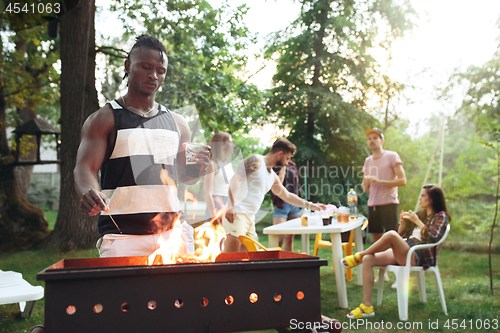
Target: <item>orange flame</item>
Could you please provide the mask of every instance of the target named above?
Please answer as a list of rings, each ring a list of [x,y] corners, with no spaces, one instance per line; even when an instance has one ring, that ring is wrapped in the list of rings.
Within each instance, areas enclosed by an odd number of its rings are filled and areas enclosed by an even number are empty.
[[[214,262],[216,258],[221,252],[220,245],[222,241],[226,236],[223,226],[217,221],[225,214],[225,208],[218,210],[210,222],[207,222],[194,230],[194,243],[196,248],[194,254],[182,254],[179,252],[184,248],[182,240],[182,232],[183,228],[178,215],[174,218],[168,239],[161,235],[158,240],[159,248],[148,257],[148,264],[152,265],[173,264],[191,262],[191,263]],[[162,182],[166,185],[170,185],[175,186],[175,182],[168,174],[168,170],[162,169],[160,175]],[[185,201],[190,200],[196,205],[198,201],[193,194],[186,189],[184,193]],[[157,225],[161,225],[161,215],[159,214],[152,219]],[[222,201],[218,201],[221,206],[224,207]]]
[[[173,264],[177,262],[177,255],[179,254],[179,250],[182,244],[182,240],[181,236],[182,230],[182,226],[179,219],[179,216],[175,216],[173,223],[173,227],[170,232],[171,232],[170,236],[167,240],[163,236],[159,237],[158,243],[160,246],[155,252],[150,255],[148,259],[149,265],[153,264],[155,260],[157,255],[161,255],[163,264]],[[159,217],[159,213],[153,220],[155,221]]]
[[[198,201],[194,195],[186,189],[185,188],[184,195],[184,202],[187,202],[189,200],[193,201],[195,208],[198,202]]]
[[[162,181],[165,185],[168,185],[175,186],[175,181],[168,175],[168,171],[166,169],[162,169],[160,173],[160,177]]]
[[[190,262],[191,263],[214,262],[216,258],[221,252],[220,243],[226,236],[224,229],[221,223],[217,223],[217,220],[221,218],[225,213],[225,209],[220,209],[210,222],[205,223],[194,230],[194,234],[195,254],[180,254],[179,251],[182,244],[181,234],[183,229],[178,217],[175,218],[171,232],[170,237],[166,240],[163,236],[159,238],[158,243],[160,246],[154,253],[150,255],[148,261],[149,265],[173,264]]]

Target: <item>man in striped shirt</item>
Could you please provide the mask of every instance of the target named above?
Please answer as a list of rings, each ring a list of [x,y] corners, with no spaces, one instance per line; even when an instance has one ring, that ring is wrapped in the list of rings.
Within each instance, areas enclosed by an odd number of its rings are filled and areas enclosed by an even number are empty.
[[[101,213],[98,224],[100,236],[97,244],[101,257],[120,256],[146,256],[157,250],[159,237],[169,238],[172,231],[173,221],[180,216],[180,205],[177,196],[177,181],[194,184],[199,179],[186,177],[186,158],[183,144],[190,141],[190,129],[185,119],[180,115],[170,111],[155,101],[155,95],[165,78],[168,61],[164,45],[154,37],[146,35],[140,35],[129,53],[125,63],[125,77],[128,77],[127,93],[90,115],[83,125],[81,142],[77,154],[77,160],[74,172],[75,188],[82,197],[80,207],[84,214],[92,216]],[[183,221],[181,233],[182,243],[180,247],[180,253],[194,253],[193,228]],[[196,163],[201,165],[202,172],[208,163],[209,147],[204,145],[204,149],[195,156]]]

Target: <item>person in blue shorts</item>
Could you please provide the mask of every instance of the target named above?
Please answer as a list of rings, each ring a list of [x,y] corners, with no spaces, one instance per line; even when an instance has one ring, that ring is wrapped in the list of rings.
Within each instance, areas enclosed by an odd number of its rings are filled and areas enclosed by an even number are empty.
[[[296,218],[300,217],[302,209],[298,207],[285,202],[272,192],[271,195],[274,209],[273,216],[273,225],[274,225]],[[300,197],[299,190],[299,186],[298,171],[295,163],[290,160],[286,166],[273,168],[282,182],[283,186],[290,192],[295,194]],[[293,251],[293,246],[294,235],[279,235],[279,246],[283,246],[283,240],[285,240],[283,249],[286,251]]]

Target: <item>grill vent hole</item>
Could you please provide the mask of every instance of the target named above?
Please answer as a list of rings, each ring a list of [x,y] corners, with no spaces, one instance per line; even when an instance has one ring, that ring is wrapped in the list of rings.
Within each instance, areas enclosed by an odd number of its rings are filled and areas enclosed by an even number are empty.
[[[206,307],[208,305],[209,301],[208,299],[204,297],[205,298],[202,298],[201,302],[201,306],[204,307]]]
[[[174,303],[174,304],[176,308],[180,308],[183,307],[184,303],[183,303],[182,299],[177,299]]]
[[[304,293],[301,291],[300,290],[297,294],[297,298],[298,300],[302,300],[304,297]]]
[[[121,307],[122,312],[127,312],[129,310],[130,306],[127,302],[126,302],[122,304]]]
[[[228,305],[232,305],[234,303],[234,299],[233,296],[230,295],[225,298],[225,303]]]
[[[69,305],[66,309],[66,313],[69,315],[73,315],[76,311],[76,307],[72,305]]]
[[[274,297],[274,301],[277,302],[281,301],[282,297],[282,295],[278,293],[275,293]]]
[[[156,301],[152,300],[153,301],[149,301],[148,304],[148,309],[152,310],[156,309],[157,305]]]
[[[258,295],[256,293],[252,293],[252,295],[251,293],[249,299],[251,303],[256,303],[258,300]]]
[[[103,308],[102,304],[97,304],[93,307],[93,311],[96,313],[101,313],[103,309]]]

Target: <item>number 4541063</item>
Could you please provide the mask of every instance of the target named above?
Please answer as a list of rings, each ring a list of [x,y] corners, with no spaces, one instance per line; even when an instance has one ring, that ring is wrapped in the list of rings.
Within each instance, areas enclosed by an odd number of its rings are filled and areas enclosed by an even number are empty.
[[[29,4],[25,3],[24,4],[20,3],[12,2],[6,6],[5,12],[16,14],[21,13],[26,13],[26,14],[30,13],[47,14],[56,13],[56,14],[60,13],[60,3],[39,3],[35,4],[33,3]]]
[[[480,319],[472,320],[474,319],[466,320],[461,321],[457,319],[447,319],[444,325],[444,328],[449,329],[455,330],[459,328],[465,329],[478,330],[488,330],[490,329],[497,330],[499,326],[498,319]]]

